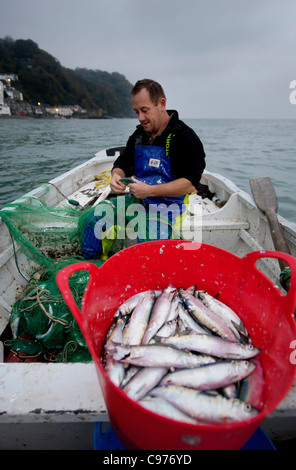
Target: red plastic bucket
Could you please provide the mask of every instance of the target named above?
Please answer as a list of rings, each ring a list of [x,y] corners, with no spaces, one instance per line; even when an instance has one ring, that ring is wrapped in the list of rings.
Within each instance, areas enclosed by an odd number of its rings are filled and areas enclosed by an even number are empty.
[[[142,243],[125,249],[108,259],[100,268],[89,262],[76,263],[61,270],[57,276],[57,283],[68,306],[76,319],[85,338],[91,354],[95,362],[102,391],[112,426],[125,449],[171,450],[186,449],[241,449],[269,413],[275,408],[288,392],[295,378],[296,369],[291,360],[291,342],[296,339],[296,328],[293,314],[296,302],[296,259],[290,255],[272,251],[253,252],[241,258],[223,250],[209,245],[170,240]],[[252,338],[254,345],[262,350],[260,357],[265,376],[266,386],[263,409],[257,416],[246,421],[233,423],[194,425],[175,421],[158,415],[140,406],[110,381],[101,364],[101,351],[105,337],[117,307],[135,293],[150,289],[163,289],[170,283],[185,289],[194,284],[200,289],[204,289],[213,295],[219,294],[219,299],[233,308],[243,321]],[[280,291],[256,266],[256,260],[266,257],[282,259],[290,266],[291,272],[290,288],[285,296]],[[80,312],[75,302],[69,286],[69,277],[74,273],[83,270],[88,271],[90,276],[84,295]]]

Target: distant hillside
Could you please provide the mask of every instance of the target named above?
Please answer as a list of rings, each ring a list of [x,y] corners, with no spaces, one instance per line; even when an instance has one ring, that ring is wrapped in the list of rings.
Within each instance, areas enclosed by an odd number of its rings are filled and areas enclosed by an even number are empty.
[[[13,73],[18,75],[19,81],[15,83],[16,88],[23,93],[24,100],[34,104],[40,102],[50,106],[67,105],[78,105],[90,112],[108,115],[114,117],[135,117],[132,109],[130,91],[132,86],[122,74],[116,72],[110,73],[102,71],[77,68],[74,70],[63,67],[58,60],[46,52],[40,49],[36,43],[30,39],[26,40],[13,40],[10,36],[0,40],[0,73]]]

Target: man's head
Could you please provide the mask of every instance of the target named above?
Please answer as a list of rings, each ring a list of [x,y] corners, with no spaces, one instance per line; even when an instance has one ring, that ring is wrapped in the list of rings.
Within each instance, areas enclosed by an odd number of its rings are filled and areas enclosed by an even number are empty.
[[[131,91],[133,107],[143,128],[152,135],[153,138],[165,128],[169,120],[169,116],[166,110],[166,98],[163,89],[159,83],[149,79],[144,79],[137,82]]]
[[[131,91],[132,96],[133,96],[139,93],[142,89],[146,89],[148,91],[150,98],[154,105],[158,104],[159,99],[164,98],[166,101],[166,97],[163,89],[161,85],[157,82],[153,80],[149,79],[143,79],[138,81],[137,81]]]

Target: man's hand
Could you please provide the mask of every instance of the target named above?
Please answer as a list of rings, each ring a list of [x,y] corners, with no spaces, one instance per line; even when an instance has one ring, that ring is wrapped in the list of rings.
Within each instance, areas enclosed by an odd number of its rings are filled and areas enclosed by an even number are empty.
[[[171,197],[182,196],[194,192],[196,189],[188,179],[182,178],[166,183],[158,184],[154,185],[150,185],[138,180],[134,177],[132,177],[134,182],[128,185],[130,191],[136,198],[140,199],[144,199],[150,197]]]
[[[151,192],[152,186],[145,183],[139,180],[138,180],[134,177],[132,177],[133,183],[128,184],[128,187],[130,191],[136,198],[140,199],[144,199],[150,196],[151,196]]]
[[[124,177],[125,175],[123,171],[121,170],[117,170],[112,173],[112,177],[110,183],[111,190],[116,193],[119,194],[124,192],[126,187],[121,181],[120,183],[120,178]]]

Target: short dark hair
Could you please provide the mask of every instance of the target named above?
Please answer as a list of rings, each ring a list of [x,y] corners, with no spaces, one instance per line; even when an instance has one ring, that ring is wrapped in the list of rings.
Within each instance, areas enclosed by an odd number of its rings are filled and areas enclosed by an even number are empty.
[[[161,85],[157,82],[151,79],[143,79],[136,82],[131,91],[131,95],[136,95],[138,93],[144,88],[146,88],[149,93],[151,101],[153,102],[153,104],[157,105],[160,98],[166,98],[164,91]]]

